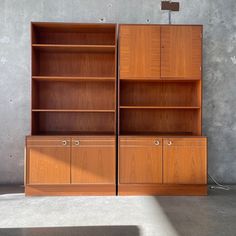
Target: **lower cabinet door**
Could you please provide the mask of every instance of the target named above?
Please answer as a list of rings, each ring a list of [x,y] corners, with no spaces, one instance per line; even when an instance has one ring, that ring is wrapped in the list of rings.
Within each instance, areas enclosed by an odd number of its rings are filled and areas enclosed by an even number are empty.
[[[157,138],[145,137],[136,137],[138,138],[130,137],[120,137],[119,144],[119,184],[153,184],[162,183],[162,139]]]
[[[27,151],[26,162],[27,174],[26,178],[27,184],[66,184],[70,183],[70,138],[64,137],[66,138],[58,137],[28,137],[26,144]]]
[[[207,184],[207,145],[206,138],[202,138],[176,138],[164,139],[163,150],[164,171],[163,175],[165,184]]]
[[[83,136],[72,138],[71,168],[71,183],[76,184],[94,184],[98,183],[103,184],[115,184],[115,146],[115,136],[101,136],[97,137],[87,136],[88,137]]]

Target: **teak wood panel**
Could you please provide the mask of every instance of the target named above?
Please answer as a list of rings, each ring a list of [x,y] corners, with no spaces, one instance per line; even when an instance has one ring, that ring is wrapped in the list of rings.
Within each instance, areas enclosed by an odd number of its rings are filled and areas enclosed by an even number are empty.
[[[115,137],[74,137],[72,138],[71,175],[71,183],[76,184],[88,184],[92,183],[115,184]]]
[[[41,137],[35,138],[28,138],[27,141],[27,184],[66,184],[70,183],[70,138],[64,137],[66,138]]]
[[[44,76],[85,76],[90,77],[94,76],[96,77],[101,76],[107,77],[111,76],[115,76],[115,53],[96,53],[88,52],[90,53],[67,52],[46,52],[38,50],[33,50],[34,57],[36,61],[35,63],[35,68],[33,71],[33,75]]]
[[[199,86],[200,81],[186,82],[156,82],[134,81],[136,82],[130,81],[120,81],[120,105],[131,105],[144,106],[200,106],[199,99],[200,95]]]
[[[189,138],[183,139],[185,138],[170,138],[164,140],[163,147],[163,164],[164,169],[163,170],[164,178],[163,180],[165,184],[207,184],[207,146],[205,138],[195,138],[193,139]]]
[[[188,79],[188,78],[195,77],[199,79],[201,78],[202,51],[202,26],[161,26],[161,77],[171,77],[178,80],[180,77]]]
[[[160,78],[160,26],[151,26],[121,25],[120,28],[119,37],[120,47],[119,51],[120,65],[120,78],[134,78],[143,77],[141,78],[149,77],[153,77]]]
[[[158,138],[125,138],[121,137],[119,143],[119,183],[123,184],[154,183],[162,183],[162,140]]]
[[[118,188],[119,195],[132,195],[132,196],[136,195],[140,196],[141,195],[149,195],[168,196],[203,196],[207,195],[207,192],[208,188],[206,184],[200,185],[202,184],[149,184],[120,184]]]
[[[35,82],[37,83],[33,88],[34,100],[33,109],[83,109],[88,110],[92,109],[101,110],[115,110],[115,101],[114,97],[115,91],[115,82],[113,81],[104,82],[86,81],[87,80],[80,82],[51,82]]]
[[[52,185],[48,185],[26,185],[25,190],[26,196],[93,196],[116,195],[116,186],[113,184],[59,184],[61,185],[56,184]]]

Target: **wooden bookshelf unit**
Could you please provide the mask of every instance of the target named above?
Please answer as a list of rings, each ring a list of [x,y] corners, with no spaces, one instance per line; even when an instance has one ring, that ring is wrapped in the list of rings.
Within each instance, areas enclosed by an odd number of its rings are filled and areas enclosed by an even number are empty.
[[[202,136],[202,74],[201,70],[202,56],[202,26],[170,25],[124,25],[119,26],[119,115],[119,171],[118,190],[120,195],[137,195],[141,194],[162,195],[205,195],[207,191],[207,157],[206,138]]]
[[[36,22],[31,24],[32,74],[31,135],[26,137],[25,179],[26,195],[187,195],[207,195],[207,138],[202,135],[202,25],[143,25],[121,24],[118,30],[116,24],[45,23]],[[119,34],[119,47],[117,47],[117,30]],[[117,58],[117,48],[119,48],[119,54]]]
[[[116,64],[116,24],[88,24],[66,23],[32,23],[32,135],[27,137],[26,142],[27,151],[26,160],[26,195],[112,195],[116,194],[116,182],[115,178],[116,160]]]

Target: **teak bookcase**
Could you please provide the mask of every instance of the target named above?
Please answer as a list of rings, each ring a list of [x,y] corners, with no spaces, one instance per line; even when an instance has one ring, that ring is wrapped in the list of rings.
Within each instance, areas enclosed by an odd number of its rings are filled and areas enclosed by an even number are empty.
[[[120,195],[152,194],[157,195],[205,195],[207,191],[207,169],[206,138],[202,136],[201,114],[202,110],[202,74],[201,70],[202,58],[202,26],[170,25],[119,25],[119,156],[118,160],[119,166],[118,190]]]
[[[119,53],[117,62],[117,28],[115,24],[40,23],[32,23],[32,133],[26,139],[26,168],[25,175],[26,195],[183,195],[207,195],[207,140],[202,135],[202,70],[202,26],[194,25],[128,25],[124,24],[119,26]],[[117,80],[117,67],[120,79]]]
[[[108,194],[112,195],[116,194],[116,79],[116,24],[84,24],[62,23],[32,23],[32,136],[27,137],[26,176],[26,195],[88,195],[92,194],[99,195]]]

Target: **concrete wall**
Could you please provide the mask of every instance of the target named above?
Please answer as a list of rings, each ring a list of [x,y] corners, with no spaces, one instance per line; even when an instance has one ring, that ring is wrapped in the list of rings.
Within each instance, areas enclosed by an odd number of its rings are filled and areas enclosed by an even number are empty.
[[[30,131],[30,21],[97,22],[104,18],[104,22],[129,23],[146,23],[147,18],[152,23],[168,23],[168,13],[160,11],[160,0],[0,0],[0,183],[23,183],[23,160],[24,138]],[[235,0],[224,1],[220,0],[180,0],[181,6],[181,12],[172,14],[173,23],[190,24],[204,24],[204,88],[203,131],[209,138],[209,172],[223,183],[236,183],[236,81],[236,7]]]

